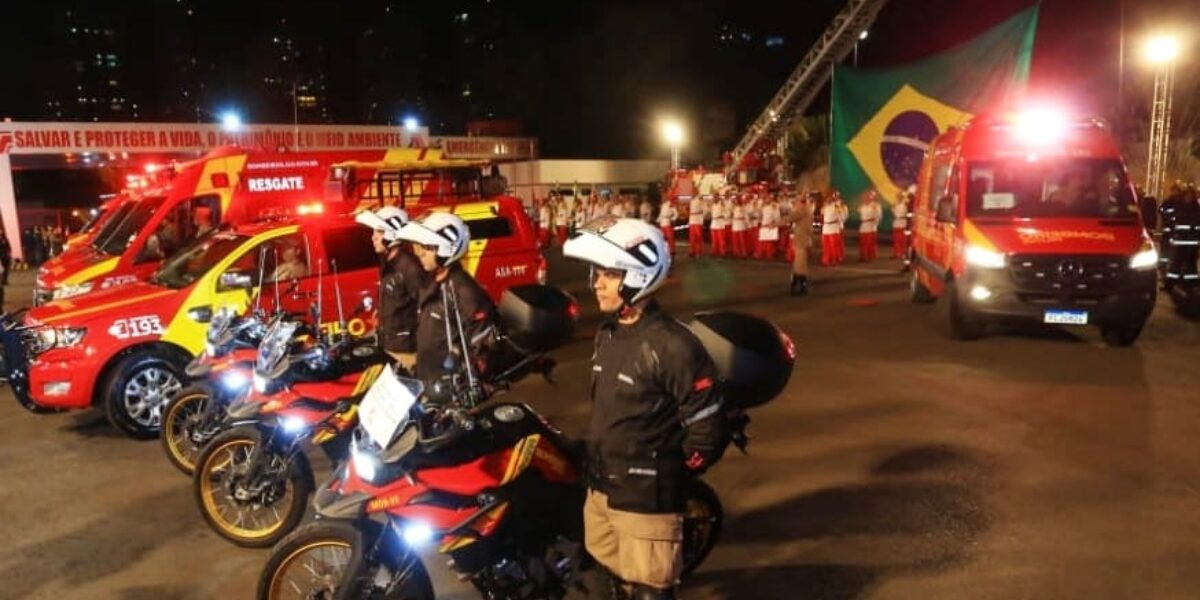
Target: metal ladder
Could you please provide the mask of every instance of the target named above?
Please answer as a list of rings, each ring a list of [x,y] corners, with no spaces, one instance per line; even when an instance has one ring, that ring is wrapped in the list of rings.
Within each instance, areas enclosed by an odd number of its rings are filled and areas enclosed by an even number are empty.
[[[1146,193],[1162,201],[1168,161],[1170,152],[1171,116],[1174,76],[1174,64],[1166,64],[1155,73],[1154,90],[1152,104],[1151,127],[1149,138],[1149,153],[1147,167]]]
[[[830,24],[754,122],[732,152],[732,159],[726,170],[731,171],[763,140],[780,140],[794,118],[802,114],[831,76],[833,65],[845,58],[859,40],[861,34],[869,28],[887,0],[850,0],[845,8],[835,16]]]

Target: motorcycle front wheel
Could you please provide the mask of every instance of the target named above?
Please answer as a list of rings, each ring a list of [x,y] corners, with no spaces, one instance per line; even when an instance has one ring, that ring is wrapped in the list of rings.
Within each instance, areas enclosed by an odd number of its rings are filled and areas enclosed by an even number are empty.
[[[380,589],[376,571],[381,568],[366,559],[367,549],[374,544],[375,537],[364,532],[363,526],[378,530],[378,525],[368,521],[356,523],[345,521],[316,521],[297,529],[275,547],[259,579],[257,598],[261,600],[278,600],[322,598],[409,600],[435,600],[433,586],[424,565],[413,555],[404,566],[400,577],[391,577],[386,589]]]
[[[218,435],[207,445],[197,460],[193,479],[194,495],[205,520],[217,534],[241,547],[270,547],[293,530],[303,517],[306,505],[314,487],[311,469],[303,453],[298,450],[287,456],[266,442],[264,433],[252,425],[243,425]]]
[[[180,471],[189,476],[193,474],[198,457],[208,442],[216,433],[204,430],[216,428],[210,423],[214,421],[209,412],[216,409],[212,405],[215,400],[211,387],[203,384],[193,384],[180,391],[167,404],[163,412],[160,440],[169,462]]]

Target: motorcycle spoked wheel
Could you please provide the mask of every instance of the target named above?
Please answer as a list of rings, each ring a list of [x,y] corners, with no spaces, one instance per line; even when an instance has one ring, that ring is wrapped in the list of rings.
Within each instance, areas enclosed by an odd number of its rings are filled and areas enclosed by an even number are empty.
[[[267,547],[273,545],[294,529],[302,518],[314,486],[311,468],[302,452],[298,451],[286,456],[267,442],[263,432],[255,425],[243,425],[220,434],[211,441],[198,458],[193,479],[194,494],[203,516],[211,528],[224,538],[241,547]]]
[[[387,590],[373,586],[377,568],[366,559],[366,549],[373,546],[381,529],[378,523],[367,520],[356,522],[323,520],[308,523],[290,534],[274,549],[259,579],[257,594],[258,600],[285,600],[295,598],[337,598],[403,600],[435,600],[433,587],[427,571],[414,553],[404,566],[404,577],[399,581],[393,581]]]
[[[194,472],[197,460],[209,441],[219,433],[220,413],[225,402],[215,396],[211,387],[203,384],[193,384],[183,389],[172,398],[164,408],[160,440],[169,462],[176,468],[190,477]]]
[[[693,572],[702,564],[718,541],[723,525],[723,508],[715,491],[704,482],[698,480],[693,482],[689,489],[685,507],[683,529],[684,540],[683,549],[684,564],[681,576],[685,578]]]

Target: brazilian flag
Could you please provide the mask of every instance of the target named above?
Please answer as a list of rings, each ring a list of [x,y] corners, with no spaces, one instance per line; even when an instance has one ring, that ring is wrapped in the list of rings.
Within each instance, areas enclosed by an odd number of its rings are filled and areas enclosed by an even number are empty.
[[[924,154],[932,139],[952,126],[966,122],[974,112],[1013,105],[1024,91],[1028,78],[1038,12],[1035,5],[967,42],[926,59],[894,69],[873,70],[838,67],[834,73],[832,95],[831,185],[851,203],[869,189],[876,189],[888,203],[895,203],[899,192],[915,182]]]

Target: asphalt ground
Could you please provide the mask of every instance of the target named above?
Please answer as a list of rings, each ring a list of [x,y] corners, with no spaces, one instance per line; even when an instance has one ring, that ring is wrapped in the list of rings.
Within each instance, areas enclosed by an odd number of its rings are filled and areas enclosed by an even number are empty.
[[[728,308],[768,316],[794,338],[799,352],[797,368],[784,395],[753,412],[750,455],[732,452],[706,477],[723,498],[727,518],[721,542],[701,570],[684,585],[682,597],[700,599],[1017,598],[1198,598],[1200,590],[1200,324],[1178,317],[1164,297],[1136,347],[1108,348],[1094,329],[1005,329],[973,343],[946,340],[933,307],[912,305],[897,261],[813,269],[812,295],[799,299],[786,296],[786,265],[680,258],[663,300],[672,312]],[[160,598],[250,598],[267,551],[238,549],[210,532],[195,507],[190,482],[168,465],[157,442],[133,442],[111,429],[98,411],[43,416],[25,413],[4,388],[0,403],[0,598],[156,599]],[[541,380],[524,382],[512,391],[571,433],[581,432],[589,410],[586,387],[595,310],[583,288],[584,269],[552,259],[552,279],[574,289],[586,308],[577,340],[560,351],[557,388]],[[476,598],[432,556],[428,561],[440,598]],[[30,274],[16,272],[8,291],[10,306],[29,297]]]

